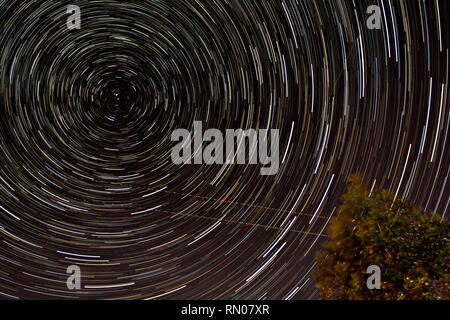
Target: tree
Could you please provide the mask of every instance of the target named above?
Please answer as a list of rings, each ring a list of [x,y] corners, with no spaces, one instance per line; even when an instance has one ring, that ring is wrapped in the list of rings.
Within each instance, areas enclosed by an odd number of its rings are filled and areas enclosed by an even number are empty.
[[[385,300],[398,299],[448,299],[450,295],[449,255],[450,251],[449,240],[450,225],[447,220],[434,213],[424,213],[416,208],[407,200],[397,199],[387,190],[374,189],[371,193],[363,186],[361,176],[355,175],[350,177],[348,190],[343,196],[343,202],[338,211],[338,216],[332,219],[328,227],[328,233],[331,240],[323,245],[324,249],[316,254],[317,264],[312,274],[322,299],[347,299],[364,300],[381,299]],[[380,289],[369,289],[366,281],[371,275],[366,272],[368,267],[373,265],[380,267]]]

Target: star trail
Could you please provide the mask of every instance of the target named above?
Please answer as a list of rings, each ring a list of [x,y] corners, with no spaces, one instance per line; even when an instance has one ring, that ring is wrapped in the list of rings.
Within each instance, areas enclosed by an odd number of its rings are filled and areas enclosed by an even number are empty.
[[[436,212],[448,218],[450,154],[448,150],[450,117],[449,90],[449,3],[445,0],[317,0],[182,0],[100,1],[0,0],[0,299],[319,299],[309,272],[315,267],[314,254],[327,238],[326,225],[336,214],[349,174],[360,172],[368,186],[390,189],[398,198],[407,198],[428,212]],[[178,128],[193,129],[195,121],[202,121],[204,129],[279,129],[279,171],[273,176],[260,175],[260,166],[224,164],[175,165],[171,160],[171,133]],[[81,271],[81,289],[71,291],[66,285],[68,266],[77,265]],[[80,6],[81,29],[67,28],[67,5]],[[380,29],[367,28],[367,8],[373,4],[380,9]]]

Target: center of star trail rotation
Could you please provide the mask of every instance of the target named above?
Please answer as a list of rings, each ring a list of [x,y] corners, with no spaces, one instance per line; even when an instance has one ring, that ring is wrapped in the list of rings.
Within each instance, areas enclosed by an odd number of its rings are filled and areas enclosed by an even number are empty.
[[[367,10],[373,1],[265,1],[236,0],[136,1],[26,1],[0,0],[0,294],[1,298],[76,299],[296,299],[319,298],[309,273],[315,264],[314,254],[326,237],[326,225],[336,213],[349,174],[360,171],[366,183],[389,189],[399,197],[406,197],[425,210],[446,215],[449,202],[449,64],[448,1],[375,1],[381,10],[381,29],[366,28]],[[171,162],[171,133],[178,128],[193,129],[194,121],[201,121],[205,129],[280,129],[280,166],[276,175],[262,176],[258,165],[176,165]],[[74,264],[80,267],[82,289],[72,291],[66,287],[67,267]],[[68,29],[66,6],[80,6],[81,29]]]

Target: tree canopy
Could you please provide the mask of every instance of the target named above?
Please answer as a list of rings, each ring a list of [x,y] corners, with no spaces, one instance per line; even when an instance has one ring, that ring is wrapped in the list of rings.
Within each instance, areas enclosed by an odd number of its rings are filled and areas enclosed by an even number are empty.
[[[389,300],[394,299],[448,299],[450,290],[449,261],[449,235],[450,227],[448,221],[436,213],[425,213],[415,207],[407,200],[397,198],[387,190],[374,189],[370,192],[363,184],[360,176],[354,175],[350,177],[348,190],[343,196],[343,202],[338,211],[338,215],[329,222],[328,233],[331,240],[323,245],[324,249],[316,254],[317,264],[312,275],[316,282],[316,286],[323,299],[362,299],[366,300],[377,299]],[[366,282],[371,275],[367,273],[367,268],[373,265],[380,267],[380,289],[369,289]]]

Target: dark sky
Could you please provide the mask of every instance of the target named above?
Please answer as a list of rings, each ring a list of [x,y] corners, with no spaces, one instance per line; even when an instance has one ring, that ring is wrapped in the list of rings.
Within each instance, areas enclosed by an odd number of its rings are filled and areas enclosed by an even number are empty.
[[[318,299],[310,273],[315,264],[313,255],[327,238],[326,225],[335,216],[350,173],[360,173],[368,187],[376,186],[390,190],[400,198],[407,198],[426,211],[447,215],[449,202],[449,62],[448,1],[328,1],[170,0],[162,1],[0,1],[0,299],[95,299],[99,298],[160,299]],[[261,176],[260,165],[175,165],[171,160],[171,133],[180,127],[192,131],[194,121],[202,121],[204,129],[280,129],[280,167],[277,175]],[[81,270],[81,290],[68,290],[66,268],[77,264]],[[68,29],[66,7],[70,4],[80,6],[81,29]],[[374,3],[380,7],[381,29],[367,28],[367,8]]]

